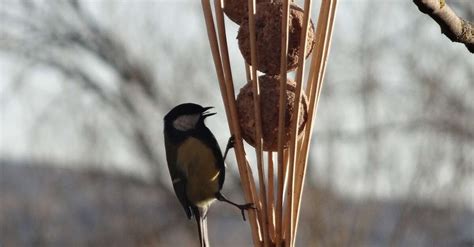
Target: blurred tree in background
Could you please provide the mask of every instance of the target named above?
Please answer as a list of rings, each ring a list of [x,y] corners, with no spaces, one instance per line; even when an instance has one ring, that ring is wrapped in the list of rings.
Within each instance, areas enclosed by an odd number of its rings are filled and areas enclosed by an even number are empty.
[[[75,1],[5,0],[0,2],[0,110],[1,114],[0,169],[0,246],[189,246],[198,242],[193,223],[187,220],[170,190],[162,143],[162,115],[175,105],[186,101],[216,106],[219,115],[207,123],[223,146],[228,135],[200,7],[198,1]],[[437,26],[408,1],[354,1],[340,2],[323,96],[320,105],[300,223],[298,246],[472,246],[474,227],[474,163],[474,61],[463,45],[447,42]],[[251,242],[247,224],[230,208],[217,204],[210,214],[210,241],[217,246],[247,246]],[[235,81],[243,85],[245,78],[243,62],[233,37],[238,27],[228,21],[228,34]],[[450,1],[451,6],[467,20],[474,20],[474,3],[470,0]],[[237,197],[241,195],[235,172],[226,183],[225,189]],[[228,169],[236,171],[232,161]]]

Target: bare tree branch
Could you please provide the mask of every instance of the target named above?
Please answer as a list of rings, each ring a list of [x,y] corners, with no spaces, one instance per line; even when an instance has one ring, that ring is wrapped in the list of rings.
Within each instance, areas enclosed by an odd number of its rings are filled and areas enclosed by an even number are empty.
[[[92,94],[99,100],[120,119],[120,133],[131,141],[138,152],[153,171],[162,160],[154,144],[147,138],[157,130],[145,124],[150,121],[150,111],[155,112],[167,106],[166,99],[157,89],[158,82],[154,75],[150,64],[140,57],[133,54],[130,47],[111,30],[105,27],[86,10],[79,1],[71,0],[41,4],[36,1],[21,0],[17,3],[12,2],[10,6],[4,6],[0,10],[0,21],[5,24],[0,31],[0,50],[15,55],[33,66],[38,65],[45,66],[54,70],[70,80],[64,81],[77,84],[81,94]],[[91,58],[111,71],[116,77],[112,80],[108,81],[96,76],[93,69],[82,61],[83,57]]]
[[[465,20],[461,18],[446,4],[446,0],[412,0],[418,7],[420,11],[428,15],[440,25],[442,33],[444,33],[451,41],[456,42],[463,43],[471,53],[474,53],[474,25],[472,22]]]

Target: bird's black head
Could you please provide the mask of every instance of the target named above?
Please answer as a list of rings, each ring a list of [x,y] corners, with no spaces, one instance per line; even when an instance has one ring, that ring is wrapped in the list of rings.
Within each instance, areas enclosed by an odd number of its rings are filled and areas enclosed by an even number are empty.
[[[164,118],[165,124],[167,127],[171,127],[179,131],[189,131],[197,128],[203,124],[205,118],[213,115],[216,113],[210,113],[206,111],[214,107],[203,107],[197,104],[191,103],[185,103],[177,106],[172,109]]]

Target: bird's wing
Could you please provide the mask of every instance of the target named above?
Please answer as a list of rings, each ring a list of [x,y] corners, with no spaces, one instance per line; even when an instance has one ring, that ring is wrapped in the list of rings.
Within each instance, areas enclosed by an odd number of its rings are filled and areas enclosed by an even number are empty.
[[[177,160],[177,149],[175,145],[169,141],[165,134],[165,142],[167,161],[170,174],[175,192],[176,195],[183,207],[185,211],[188,218],[191,219],[192,213],[190,207],[191,206],[186,196],[186,183],[187,181],[184,173],[178,169]]]
[[[216,161],[216,165],[220,172],[219,175],[219,189],[222,189],[225,178],[225,164],[223,158],[223,156],[218,143],[215,137],[210,130],[206,127],[205,126],[204,130],[199,133],[200,137],[199,139],[203,140],[205,144],[209,146],[213,151],[213,155],[215,156]]]

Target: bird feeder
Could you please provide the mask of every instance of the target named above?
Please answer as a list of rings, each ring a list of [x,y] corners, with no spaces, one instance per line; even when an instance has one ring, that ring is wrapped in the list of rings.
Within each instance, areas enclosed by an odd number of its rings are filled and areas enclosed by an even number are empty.
[[[242,185],[246,201],[254,203],[257,210],[249,210],[249,220],[254,246],[295,246],[296,236],[302,195],[315,116],[323,84],[337,4],[337,0],[322,0],[315,28],[311,20],[312,0],[305,0],[302,8],[289,0],[214,0],[214,12],[211,7],[211,0],[202,0],[202,4],[211,50],[230,131],[235,137],[235,152]],[[225,15],[239,25],[238,41],[240,50],[245,61],[247,84],[243,86],[237,97],[235,94],[226,36]],[[254,150],[258,177],[255,181],[244,147],[244,141],[250,144]],[[309,71],[305,79],[306,58],[311,56]],[[294,79],[289,78],[288,71],[296,70]],[[257,71],[264,74],[258,76]]]

